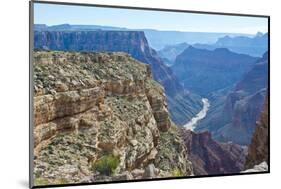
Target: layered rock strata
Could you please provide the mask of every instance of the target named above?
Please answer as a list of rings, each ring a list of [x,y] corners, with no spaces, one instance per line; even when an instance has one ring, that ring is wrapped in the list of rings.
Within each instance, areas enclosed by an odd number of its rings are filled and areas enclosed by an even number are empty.
[[[152,78],[149,65],[140,63],[125,53],[85,53],[46,51],[35,51],[34,56],[34,172],[35,181],[39,186],[42,181],[54,184],[88,182],[94,181],[119,180],[162,177],[161,175],[171,176],[175,175],[173,171],[178,170],[184,175],[192,175],[191,163],[186,159],[187,155],[185,147],[181,141],[173,145],[173,137],[166,141],[168,143],[167,148],[162,148],[163,135],[178,135],[171,128],[172,123],[169,117],[165,100],[164,89],[156,82]],[[183,148],[179,151],[172,151],[173,155],[182,161],[171,162],[169,148]],[[102,164],[104,159],[113,164],[110,169]],[[164,149],[167,153],[163,154]]]
[[[164,87],[167,98],[168,108],[172,120],[179,125],[183,125],[201,109],[202,105],[200,97],[189,92],[184,89],[171,69],[165,65],[155,50],[150,47],[145,35],[144,31],[105,31],[101,30],[95,31],[81,31],[34,31],[34,47],[37,49],[43,49],[65,51],[88,52],[126,52],[139,61],[150,65],[153,78],[157,81]]]

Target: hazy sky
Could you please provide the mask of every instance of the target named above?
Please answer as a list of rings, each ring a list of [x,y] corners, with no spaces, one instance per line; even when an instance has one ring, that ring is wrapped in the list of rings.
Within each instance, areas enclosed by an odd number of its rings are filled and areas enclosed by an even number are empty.
[[[45,4],[35,3],[34,14],[34,24],[40,24],[55,25],[68,23],[68,24],[91,25],[98,25],[109,26],[124,27],[132,29],[151,29],[166,30],[187,31],[210,32],[244,33],[254,34],[258,32],[267,32],[267,19],[265,18],[234,16],[227,16],[206,14],[202,14],[170,12],[126,9],[107,8],[95,7],[75,6],[65,5]]]

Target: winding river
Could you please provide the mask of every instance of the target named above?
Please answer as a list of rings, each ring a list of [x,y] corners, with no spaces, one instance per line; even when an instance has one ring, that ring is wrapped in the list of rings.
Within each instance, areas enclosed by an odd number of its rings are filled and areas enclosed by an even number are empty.
[[[207,98],[202,98],[203,106],[202,110],[187,123],[184,125],[184,129],[185,128],[189,130],[193,130],[192,131],[196,128],[198,121],[199,121],[206,117],[208,111],[210,106],[210,104]]]

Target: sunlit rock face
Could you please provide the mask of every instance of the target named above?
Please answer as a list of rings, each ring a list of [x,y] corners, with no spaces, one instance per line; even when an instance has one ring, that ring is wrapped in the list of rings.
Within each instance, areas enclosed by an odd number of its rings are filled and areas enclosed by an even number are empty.
[[[181,140],[173,142],[174,138],[179,135],[176,127],[171,128],[172,123],[169,116],[163,87],[153,80],[150,70],[149,65],[141,63],[125,53],[85,53],[54,51],[34,51],[34,58],[34,153],[34,173],[35,181],[44,179],[50,183],[66,183],[95,182],[111,180],[150,178],[156,178],[164,176],[173,176],[173,170],[179,170],[184,176],[193,174],[191,164],[187,158],[186,148]],[[112,163],[110,169],[106,169],[102,166],[104,161]],[[169,135],[169,139],[162,136]],[[177,158],[174,162],[172,158]]]
[[[201,109],[202,105],[201,99],[199,96],[189,92],[190,91],[184,89],[171,69],[165,65],[155,50],[150,47],[144,32],[140,31],[104,31],[101,30],[97,31],[34,31],[34,48],[38,49],[42,49],[66,51],[87,52],[125,52],[129,54],[137,60],[150,65],[153,78],[161,84],[164,88],[167,99],[168,109],[172,120],[178,125],[183,125]]]

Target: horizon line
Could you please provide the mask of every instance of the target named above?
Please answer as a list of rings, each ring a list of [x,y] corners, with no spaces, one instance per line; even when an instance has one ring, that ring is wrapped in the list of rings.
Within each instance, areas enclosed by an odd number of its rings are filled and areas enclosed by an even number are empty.
[[[179,32],[186,33],[184,32],[191,33],[209,33],[226,34],[239,34],[255,36],[256,35],[259,33],[262,33],[263,35],[269,33],[267,32],[257,31],[254,33],[247,33],[235,32],[211,31],[200,31],[182,30],[165,30],[150,28],[131,28],[119,26],[102,25],[88,24],[77,24],[69,23],[55,24],[51,25],[40,23],[34,23],[34,25],[45,25],[48,27],[58,26],[62,25],[77,26],[95,26],[108,27],[117,28],[131,30],[152,30],[166,32]],[[121,30],[115,30],[118,31],[123,31]],[[107,30],[105,29],[100,29],[103,30]],[[85,30],[87,30],[86,28]],[[113,31],[115,31],[114,29]]]

